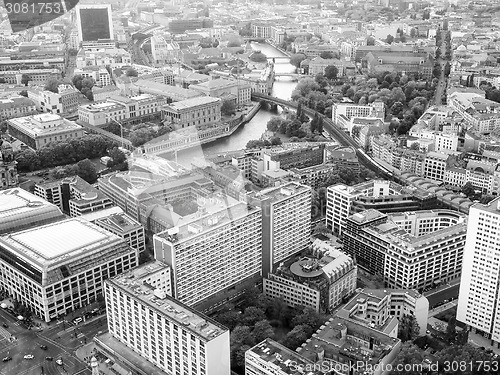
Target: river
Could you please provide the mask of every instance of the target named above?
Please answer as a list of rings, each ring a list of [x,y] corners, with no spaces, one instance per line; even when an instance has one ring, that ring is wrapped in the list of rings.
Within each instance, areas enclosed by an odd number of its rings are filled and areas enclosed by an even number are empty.
[[[248,141],[254,139],[259,139],[266,129],[267,123],[271,117],[277,114],[268,110],[261,109],[253,118],[251,121],[240,127],[230,136],[200,146],[178,152],[178,162],[184,165],[189,166],[192,160],[196,158],[203,158],[204,155],[224,153],[224,152],[244,149]],[[297,82],[288,77],[279,77],[274,83],[272,95],[282,99],[289,100]],[[254,50],[259,50],[269,58],[286,56],[269,44],[252,42],[251,45]],[[295,67],[290,64],[287,60],[278,60],[275,64],[275,71],[278,73],[291,73],[295,72]]]

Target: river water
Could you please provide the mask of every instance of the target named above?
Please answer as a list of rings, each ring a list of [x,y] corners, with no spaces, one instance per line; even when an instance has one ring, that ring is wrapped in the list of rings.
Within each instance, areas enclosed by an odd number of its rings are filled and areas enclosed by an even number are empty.
[[[201,158],[205,155],[219,154],[224,152],[244,149],[248,141],[254,139],[259,139],[262,134],[266,131],[267,123],[271,117],[277,114],[268,110],[261,109],[253,118],[253,119],[244,125],[239,127],[231,136],[224,138],[205,144],[200,147],[194,147],[190,149],[179,151],[177,157],[178,162],[189,167],[194,158]],[[288,77],[278,77],[275,81],[273,86],[272,95],[282,99],[289,100],[297,82]],[[254,50],[259,50],[269,58],[286,56],[269,44],[252,42],[251,45]],[[290,64],[288,60],[281,59],[276,61],[275,66],[275,72],[280,73],[291,73],[295,72],[295,67]]]

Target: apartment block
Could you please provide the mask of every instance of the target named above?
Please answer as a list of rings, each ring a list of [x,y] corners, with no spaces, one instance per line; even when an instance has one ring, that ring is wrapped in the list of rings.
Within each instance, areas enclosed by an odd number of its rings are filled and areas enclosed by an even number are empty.
[[[76,111],[79,104],[78,99],[81,94],[76,89],[69,85],[59,85],[58,89],[58,93],[46,90],[28,89],[28,98],[35,102],[37,111],[46,112],[57,114],[65,114]]]
[[[94,302],[103,292],[103,284],[105,279],[116,275],[136,266],[138,262],[138,251],[131,248],[119,237],[82,219],[72,218],[66,220],[45,225],[0,237],[0,285],[14,298],[21,301],[33,311],[34,315],[47,322],[60,316]]]
[[[34,194],[59,207],[64,212],[72,217],[84,215],[84,214],[104,209],[114,205],[111,199],[78,176],[74,176],[57,181],[39,184],[36,184]]]
[[[113,338],[132,350],[135,354],[169,374],[203,375],[230,375],[230,363],[229,330],[208,317],[200,313],[170,296],[168,285],[164,282],[170,278],[170,267],[155,261],[154,263],[141,266],[105,282],[105,292],[109,333]]]
[[[344,233],[344,250],[350,255],[356,258],[359,265],[371,273],[384,276],[384,280],[387,287],[393,288],[421,290],[443,284],[460,276],[466,236],[467,216],[456,211],[440,209],[385,215],[375,210],[370,210],[354,214],[347,219]]]
[[[398,320],[405,315],[409,315],[414,316],[419,326],[419,335],[422,336],[426,334],[428,318],[429,304],[427,298],[415,290],[397,289],[362,289],[354,295],[350,301],[343,306],[336,312],[336,316],[352,319],[362,324],[376,328],[392,337],[397,337],[399,324]]]
[[[448,164],[449,155],[444,153],[438,152],[428,152],[425,159],[424,166],[424,173],[423,177],[430,178],[428,179],[439,181],[443,181],[444,179],[445,171]]]
[[[301,306],[309,306],[319,312],[332,311],[356,290],[357,266],[351,257],[327,243],[317,239],[306,253],[290,260],[279,266],[276,271],[263,279],[263,290],[265,295],[274,298],[282,298],[290,307]]]
[[[271,272],[282,262],[293,255],[307,249],[310,244],[311,222],[311,188],[294,182],[289,182],[277,188],[269,188],[256,193],[252,192],[246,196],[249,204],[259,207],[262,211],[262,276],[266,276]]]
[[[20,117],[36,113],[36,109],[35,102],[31,99],[20,96],[14,96],[7,99],[0,99],[0,119],[5,120],[11,118]]]
[[[172,268],[173,286],[173,296],[180,301],[191,306],[210,300],[219,294],[230,293],[237,286],[260,275],[262,264],[262,212],[260,208],[254,208],[220,193],[196,199],[198,209],[195,213],[182,216],[175,223],[169,223],[167,229],[153,236],[155,258],[167,264]]]
[[[497,198],[486,205],[477,203],[470,207],[461,279],[457,311],[457,320],[465,324],[473,332],[478,333],[491,340],[491,346],[500,347],[500,312],[499,289],[500,275],[498,271],[500,255],[499,237],[500,233],[500,198]]]
[[[126,241],[129,246],[137,250],[139,254],[143,253],[146,247],[145,240],[145,233],[142,225],[124,213],[114,214],[105,217],[97,218],[93,223],[100,227],[105,229],[108,231],[117,235]]]

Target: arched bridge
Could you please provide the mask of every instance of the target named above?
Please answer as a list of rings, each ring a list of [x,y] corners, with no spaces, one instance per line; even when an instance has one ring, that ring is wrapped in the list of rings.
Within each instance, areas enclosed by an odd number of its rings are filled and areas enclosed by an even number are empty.
[[[344,130],[337,127],[331,119],[321,114],[319,114],[323,121],[323,127],[340,145],[353,147],[356,151],[357,156],[360,163],[379,174],[379,175],[390,179],[394,176],[384,168],[383,168],[364,152],[349,134],[347,134]],[[279,98],[264,94],[258,93],[252,93],[252,100],[261,101],[282,106],[285,107],[295,109],[297,108],[298,103],[291,101],[284,100]],[[317,112],[310,108],[303,106],[302,108],[305,114],[312,118]]]

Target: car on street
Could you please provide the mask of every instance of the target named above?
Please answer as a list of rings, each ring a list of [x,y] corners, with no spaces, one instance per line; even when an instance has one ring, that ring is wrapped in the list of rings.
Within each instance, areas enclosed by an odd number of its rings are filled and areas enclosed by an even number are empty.
[[[57,365],[62,366],[63,364],[63,363],[62,359],[57,359],[56,362]]]
[[[45,345],[40,345],[40,347],[42,350],[46,350],[49,348]]]
[[[26,356],[25,354],[24,359],[32,359],[35,357],[33,355],[29,354],[27,355]]]
[[[3,358],[3,362],[6,362],[12,360],[12,357],[8,356]]]
[[[50,361],[54,360],[52,359],[54,358],[49,356],[44,358],[46,359],[44,360]]]
[[[5,328],[6,328],[10,327],[5,323],[4,323],[1,325]]]
[[[74,319],[73,322],[75,325],[76,325],[83,321],[84,320],[80,317],[78,317]]]

